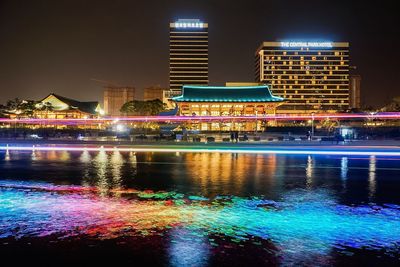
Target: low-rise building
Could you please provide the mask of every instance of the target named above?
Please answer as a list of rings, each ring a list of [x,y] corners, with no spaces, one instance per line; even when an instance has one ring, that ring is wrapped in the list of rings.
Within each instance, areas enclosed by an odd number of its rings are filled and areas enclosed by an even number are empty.
[[[182,90],[182,94],[171,99],[176,102],[178,109],[178,115],[183,116],[256,116],[260,116],[274,115],[277,106],[283,103],[284,99],[280,97],[273,96],[270,91],[267,85],[239,86],[195,86],[185,85]],[[240,121],[236,121],[229,122],[221,118],[221,122],[196,122],[195,119],[190,123],[189,128],[193,130],[212,131],[216,130],[229,131],[235,130],[242,131],[248,131],[261,130],[263,126],[262,119],[258,121],[251,120],[247,121],[244,119]]]
[[[77,119],[94,118],[103,115],[104,113],[100,106],[98,101],[84,102],[72,99],[52,93],[46,97],[39,101],[36,105],[36,109],[34,112],[34,118],[53,119]]]

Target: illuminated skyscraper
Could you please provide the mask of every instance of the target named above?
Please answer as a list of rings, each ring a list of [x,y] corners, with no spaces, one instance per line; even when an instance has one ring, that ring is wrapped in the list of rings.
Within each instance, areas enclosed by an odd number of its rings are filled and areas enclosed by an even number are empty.
[[[196,19],[179,19],[179,20],[170,24],[170,69],[169,82],[172,95],[179,95],[182,89],[182,85],[208,85],[208,24]]]
[[[277,113],[290,113],[335,112],[349,108],[349,43],[345,42],[263,42],[256,52],[255,56],[256,72],[256,81],[270,85],[272,93],[286,99],[286,103],[277,108]]]

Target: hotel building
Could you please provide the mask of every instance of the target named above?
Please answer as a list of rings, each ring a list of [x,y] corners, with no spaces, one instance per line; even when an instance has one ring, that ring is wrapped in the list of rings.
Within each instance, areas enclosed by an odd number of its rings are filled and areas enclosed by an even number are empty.
[[[272,93],[278,96],[285,98],[286,102],[277,109],[277,114],[295,114],[325,112],[334,112],[349,109],[349,43],[345,42],[263,42],[256,52],[255,57],[255,69],[256,81],[270,85]]]
[[[172,96],[180,95],[183,85],[207,85],[209,81],[208,78],[208,24],[196,19],[180,19],[170,24],[170,42],[169,46],[170,50],[169,71],[169,84]]]
[[[226,86],[191,86],[187,85],[183,86],[182,94],[171,99],[177,103],[179,116],[217,116],[221,117],[221,122],[199,122],[194,119],[188,126],[191,130],[212,131],[230,131],[234,130],[241,131],[252,131],[261,130],[265,125],[265,120],[253,121],[244,120],[225,121],[222,116],[263,116],[274,115],[276,107],[282,104],[285,99],[272,95],[267,85],[251,85],[247,86],[241,83],[236,83],[237,87],[230,84]]]

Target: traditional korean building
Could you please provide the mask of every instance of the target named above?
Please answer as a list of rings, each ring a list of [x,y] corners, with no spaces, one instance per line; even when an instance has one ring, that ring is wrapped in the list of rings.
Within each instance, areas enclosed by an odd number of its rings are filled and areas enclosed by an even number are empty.
[[[34,117],[38,118],[57,119],[69,119],[67,118],[76,119],[95,118],[104,113],[97,101],[83,102],[68,98],[58,95],[52,93],[43,99],[39,101],[36,105],[37,110],[35,112]]]
[[[277,106],[283,103],[284,99],[280,97],[273,96],[270,91],[267,85],[237,86],[198,86],[184,85],[180,96],[172,98],[178,106],[178,115],[183,116],[256,116],[274,115]],[[261,130],[263,127],[263,120],[257,121],[247,121],[245,120],[228,122],[224,120],[220,122],[196,122],[195,120],[187,126],[192,130],[213,131],[230,131],[234,130],[243,131],[250,131]]]

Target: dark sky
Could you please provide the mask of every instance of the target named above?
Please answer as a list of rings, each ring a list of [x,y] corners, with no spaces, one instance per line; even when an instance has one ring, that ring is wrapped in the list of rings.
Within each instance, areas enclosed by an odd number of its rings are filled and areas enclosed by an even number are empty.
[[[397,8],[389,1],[375,1],[371,4],[366,1],[327,1],[321,0],[287,1],[283,0],[267,1],[200,0],[194,1],[153,1],[149,0],[137,1],[64,0],[0,1],[0,103],[15,97],[39,99],[51,92],[82,100],[100,100],[102,96],[102,85],[91,80],[92,78],[111,81],[141,88],[151,85],[168,86],[168,38],[169,22],[181,18],[199,18],[209,23],[209,76],[211,84],[222,84],[226,81],[254,81],[254,52],[262,41],[288,39],[319,39],[350,42],[350,52],[351,62],[362,76],[362,100],[364,104],[379,106],[400,94],[399,80],[400,76],[400,21]]]

